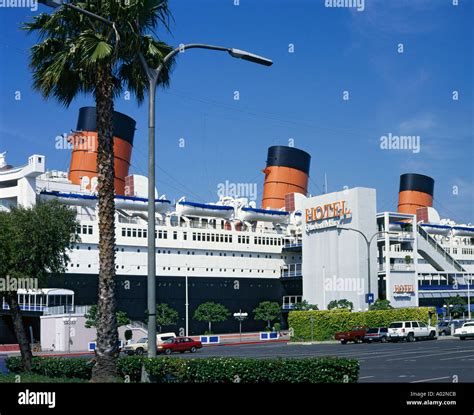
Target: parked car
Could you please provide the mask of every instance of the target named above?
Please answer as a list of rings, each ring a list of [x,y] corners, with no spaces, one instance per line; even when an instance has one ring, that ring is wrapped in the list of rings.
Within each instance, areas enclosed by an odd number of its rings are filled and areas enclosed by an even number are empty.
[[[148,337],[143,337],[133,343],[126,345],[123,349],[124,352],[129,355],[142,355],[148,352]],[[163,342],[176,337],[175,333],[161,333],[157,334],[157,346],[161,345]]]
[[[363,338],[363,341],[369,343],[375,342],[379,342],[386,343],[388,340],[388,328],[384,327],[380,327],[378,328],[369,328]]]
[[[464,321],[460,320],[454,320],[452,321],[443,321],[438,323],[438,335],[443,336],[451,335],[452,329],[452,324],[454,324],[454,328],[456,329],[461,327],[464,323]]]
[[[341,344],[345,344],[349,341],[351,341],[355,343],[361,343],[368,329],[367,327],[355,327],[349,331],[335,333],[335,339],[339,341],[340,341]]]
[[[177,338],[172,338],[163,342],[162,344],[158,346],[158,353],[163,353],[169,355],[174,352],[178,352],[183,353],[189,351],[194,354],[198,349],[202,348],[202,343],[193,339],[189,337],[175,337]]]
[[[454,336],[461,338],[459,339],[461,340],[465,340],[467,338],[474,338],[474,321],[469,321],[464,323],[462,327],[455,329]]]
[[[419,321],[398,321],[390,324],[388,330],[389,340],[395,342],[401,340],[405,340],[411,342],[422,339],[437,339],[436,328]]]

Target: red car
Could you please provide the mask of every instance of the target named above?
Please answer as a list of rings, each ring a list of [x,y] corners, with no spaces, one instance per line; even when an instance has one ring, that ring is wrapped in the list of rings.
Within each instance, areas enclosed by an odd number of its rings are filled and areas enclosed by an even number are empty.
[[[183,353],[186,351],[190,351],[191,353],[195,353],[198,349],[202,348],[202,344],[200,341],[196,341],[189,337],[175,337],[177,338],[172,338],[165,341],[160,345],[158,347],[158,353],[163,353],[169,355],[174,352],[178,352]]]

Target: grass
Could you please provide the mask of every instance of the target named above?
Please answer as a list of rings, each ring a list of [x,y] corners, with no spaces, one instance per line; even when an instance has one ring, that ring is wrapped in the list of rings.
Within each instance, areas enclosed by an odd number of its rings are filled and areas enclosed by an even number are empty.
[[[0,383],[87,383],[88,380],[73,378],[52,378],[47,376],[35,374],[0,374]]]

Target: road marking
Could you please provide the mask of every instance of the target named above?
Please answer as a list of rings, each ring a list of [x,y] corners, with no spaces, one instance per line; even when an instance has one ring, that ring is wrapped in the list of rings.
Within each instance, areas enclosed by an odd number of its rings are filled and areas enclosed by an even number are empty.
[[[450,376],[447,376],[443,377],[427,379],[418,380],[410,382],[411,383],[417,383],[428,382],[438,380],[447,379],[451,378]]]
[[[462,359],[466,359],[468,357],[474,357],[473,355],[469,355],[471,356],[460,356],[448,358],[438,359],[441,361],[449,360]],[[474,360],[472,359],[467,359],[470,360]]]
[[[359,380],[364,379],[373,378],[376,376],[362,376],[364,377],[359,377]]]
[[[453,351],[441,353],[437,353],[427,354],[419,356],[416,356],[416,358],[424,358],[428,357],[445,355],[457,353],[470,353],[473,351],[471,350],[462,350],[460,351]],[[409,359],[406,357],[399,357],[401,358],[387,359],[387,361],[392,361],[405,360]]]

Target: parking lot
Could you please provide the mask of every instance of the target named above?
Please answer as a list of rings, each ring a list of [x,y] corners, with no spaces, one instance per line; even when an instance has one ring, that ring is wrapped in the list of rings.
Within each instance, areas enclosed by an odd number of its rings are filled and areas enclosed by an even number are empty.
[[[412,343],[399,342],[382,344],[378,343],[370,344],[302,344],[294,345],[283,343],[260,344],[250,345],[205,347],[194,354],[187,353],[183,355],[177,354],[172,355],[178,358],[182,356],[196,358],[215,356],[253,357],[258,358],[290,357],[334,356],[358,359],[361,365],[360,382],[412,382],[416,383],[431,382],[474,382],[474,340],[461,341],[453,338],[445,338],[441,340],[420,341]]]

